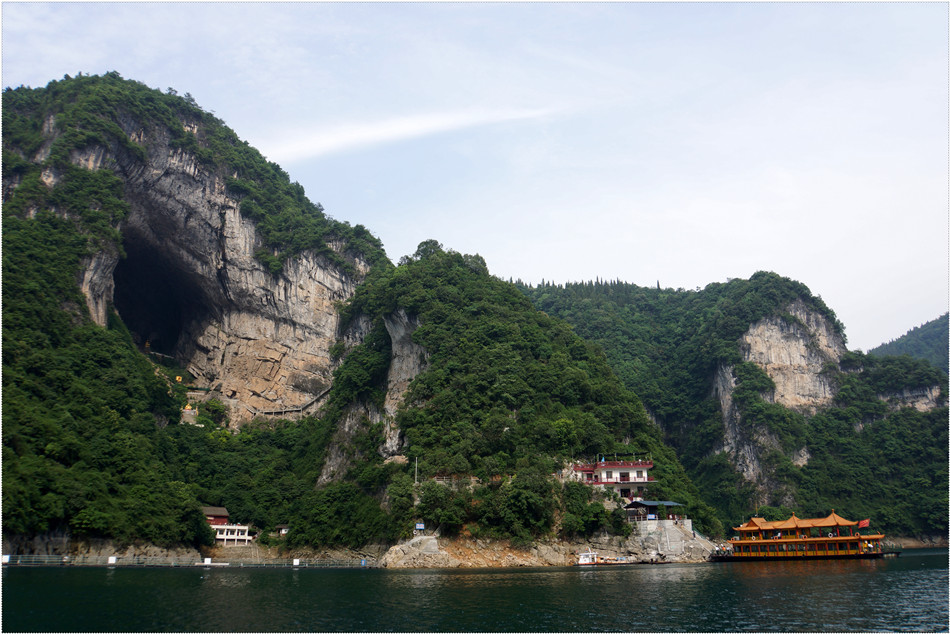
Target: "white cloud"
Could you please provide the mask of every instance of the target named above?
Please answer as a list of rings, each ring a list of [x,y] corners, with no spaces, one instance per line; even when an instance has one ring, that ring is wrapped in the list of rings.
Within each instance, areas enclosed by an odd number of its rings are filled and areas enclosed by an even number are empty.
[[[286,163],[325,156],[331,154],[448,132],[512,121],[539,119],[554,114],[554,109],[502,109],[498,110],[472,110],[414,115],[363,123],[347,123],[331,127],[317,127],[305,132],[263,142],[260,149],[268,157],[279,162]]]

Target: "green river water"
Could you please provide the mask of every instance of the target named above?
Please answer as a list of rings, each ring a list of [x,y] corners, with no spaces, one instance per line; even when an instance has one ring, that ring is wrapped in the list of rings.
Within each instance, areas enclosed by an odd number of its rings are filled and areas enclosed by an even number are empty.
[[[946,549],[906,550],[901,557],[875,560],[800,562],[755,562],[647,565],[617,567],[454,570],[187,568],[4,567],[2,581],[2,631],[259,632],[325,631],[497,631],[501,632],[662,631],[948,631],[948,554]]]

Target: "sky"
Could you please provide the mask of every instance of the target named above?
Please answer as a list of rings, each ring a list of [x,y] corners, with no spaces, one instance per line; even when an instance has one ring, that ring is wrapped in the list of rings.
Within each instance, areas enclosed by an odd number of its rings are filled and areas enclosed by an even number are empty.
[[[803,282],[831,308],[845,326],[849,349],[868,350],[948,310],[948,179],[949,169],[948,3],[53,3],[2,2],[2,85],[39,87],[67,75],[117,72],[154,88],[187,93],[280,167],[335,219],[365,226],[382,241],[391,261],[413,253],[420,242],[434,238],[447,249],[482,256],[495,276],[529,283],[616,280],[647,286],[693,289],[766,270]]]

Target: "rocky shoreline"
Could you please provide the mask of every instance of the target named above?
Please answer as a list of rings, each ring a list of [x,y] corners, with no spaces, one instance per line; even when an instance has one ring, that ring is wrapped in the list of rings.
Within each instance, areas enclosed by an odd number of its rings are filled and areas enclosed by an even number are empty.
[[[204,548],[163,548],[150,544],[119,545],[105,539],[75,539],[64,532],[30,537],[3,535],[3,551],[4,555],[27,555],[68,556],[73,560],[116,557],[124,561],[160,560],[201,561],[205,559],[256,562],[291,560],[366,560],[382,568],[480,568],[565,566],[575,564],[579,553],[591,549],[605,556],[625,557],[629,560],[646,563],[707,561],[716,543],[694,534],[684,523],[661,521],[638,527],[639,531],[628,537],[600,536],[587,540],[543,540],[522,548],[513,546],[508,540],[483,539],[468,537],[443,537],[436,535],[419,535],[392,545],[369,545],[360,549],[310,549],[284,550],[257,545]]]
[[[68,556],[74,560],[114,557],[124,561],[200,561],[205,559],[253,562],[277,562],[297,559],[311,561],[333,560],[340,561],[366,560],[374,566],[395,569],[426,568],[488,568],[568,566],[576,564],[579,553],[592,550],[604,556],[621,557],[635,563],[699,563],[707,561],[718,543],[675,526],[660,526],[653,530],[627,537],[599,536],[586,540],[543,540],[521,549],[504,540],[419,535],[394,545],[371,545],[358,549],[300,549],[291,551],[257,545],[207,548],[164,548],[149,544],[118,545],[105,539],[74,539],[62,533],[28,537],[3,535],[3,555],[29,555]],[[948,547],[947,536],[928,536],[923,538],[894,538],[889,541],[906,549]]]

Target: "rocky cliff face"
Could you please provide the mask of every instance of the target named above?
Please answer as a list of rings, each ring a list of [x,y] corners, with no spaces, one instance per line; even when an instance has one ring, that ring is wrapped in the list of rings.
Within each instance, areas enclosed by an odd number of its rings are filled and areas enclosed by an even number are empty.
[[[106,323],[109,306],[113,304],[141,346],[176,359],[195,377],[195,386],[209,389],[229,407],[232,424],[241,424],[256,416],[278,415],[287,419],[315,411],[328,391],[334,364],[328,350],[337,341],[339,321],[335,303],[348,299],[369,268],[367,263],[350,257],[351,274],[322,257],[308,252],[286,263],[280,276],[271,274],[253,255],[264,244],[253,222],[241,216],[238,200],[227,192],[224,176],[203,166],[190,153],[171,147],[168,131],[162,128],[138,128],[136,122],[128,120],[121,122],[130,138],[148,150],[144,163],[118,148],[95,147],[71,154],[71,162],[89,169],[110,168],[124,180],[125,197],[132,210],[120,226],[126,258],[106,249],[85,260],[80,282],[91,315],[101,326]],[[48,184],[55,183],[59,175],[51,171],[43,175]],[[343,256],[346,244],[329,244]],[[42,161],[53,138],[35,158]],[[52,124],[43,128],[53,134]]]
[[[740,350],[744,361],[755,363],[772,379],[775,388],[761,395],[767,402],[779,404],[808,416],[831,404],[835,396],[834,375],[840,371],[840,361],[847,350],[843,340],[826,317],[797,300],[788,305],[783,314],[769,317],[753,324],[740,340]],[[746,480],[756,485],[759,505],[767,503],[776,493],[775,487],[762,463],[762,457],[773,451],[784,451],[778,438],[770,430],[742,425],[741,414],[732,400],[736,382],[733,366],[721,365],[713,380],[713,393],[720,403],[724,427],[724,440],[713,449],[714,453],[726,452],[736,469]],[[917,390],[906,390],[898,394],[883,394],[878,396],[894,407],[913,407],[923,412],[939,406],[940,390],[936,386]],[[811,456],[807,447],[802,446],[786,457],[799,467],[807,464]],[[792,504],[792,500],[787,494],[781,503]]]
[[[422,346],[412,341],[412,334],[419,325],[417,319],[406,314],[404,310],[400,309],[384,320],[386,328],[392,342],[392,357],[387,379],[387,389],[384,405],[385,441],[381,450],[382,454],[388,458],[396,455],[401,448],[399,429],[394,422],[397,410],[402,403],[410,382],[428,366],[428,354]]]
[[[905,389],[899,392],[878,394],[878,398],[886,401],[891,408],[910,407],[922,412],[931,410],[941,406],[942,400],[939,386],[931,386],[922,388],[910,389]]]
[[[383,320],[392,343],[391,361],[387,376],[387,389],[382,409],[370,404],[353,405],[344,415],[338,426],[328,452],[318,483],[323,484],[343,476],[352,461],[358,458],[348,451],[356,434],[373,424],[383,423],[383,442],[378,451],[387,460],[406,461],[405,456],[401,455],[402,439],[395,417],[410,382],[427,367],[428,356],[424,348],[412,341],[412,334],[418,326],[418,321],[400,309]],[[358,320],[364,329],[368,328],[368,320]]]
[[[830,403],[834,396],[834,385],[823,369],[829,364],[836,369],[843,354],[847,351],[842,337],[836,333],[832,323],[818,312],[811,310],[800,301],[795,301],[786,308],[785,316],[773,316],[753,324],[739,342],[744,361],[755,363],[766,372],[775,384],[775,388],[771,393],[763,395],[767,401],[777,403],[798,411],[811,412]]]
[[[795,301],[787,307],[784,316],[772,316],[753,324],[740,340],[743,361],[755,363],[765,371],[775,384],[774,390],[761,395],[765,400],[805,413],[814,413],[818,408],[828,405],[834,397],[834,384],[825,370],[829,367],[837,368],[846,347],[829,320],[800,301]],[[781,450],[781,444],[775,435],[764,429],[749,430],[741,424],[741,415],[731,398],[736,384],[732,365],[718,367],[713,383],[713,391],[720,403],[724,426],[724,441],[713,451],[727,453],[739,473],[747,480],[759,485],[762,504],[769,488],[760,457],[773,450]],[[790,459],[798,466],[806,465],[810,456],[806,447],[802,447]]]

